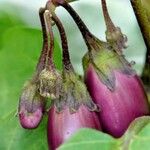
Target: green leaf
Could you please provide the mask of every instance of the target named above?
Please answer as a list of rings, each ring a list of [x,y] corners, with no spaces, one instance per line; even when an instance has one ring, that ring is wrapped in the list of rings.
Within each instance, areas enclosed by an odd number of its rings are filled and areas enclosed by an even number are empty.
[[[71,137],[68,141],[67,141],[61,146],[60,146],[59,150],[100,150],[98,149],[105,150],[148,150],[150,146],[150,117],[148,116],[143,116],[145,117],[140,117],[134,120],[131,124],[126,132],[121,138],[117,139],[114,138],[106,134],[95,130],[89,129],[82,129]]]
[[[46,133],[46,124],[47,122],[45,116],[42,123],[38,129],[32,130],[25,130],[19,126],[18,117],[14,117],[17,110],[19,96],[23,85],[26,80],[30,79],[35,69],[40,53],[42,46],[42,35],[40,30],[27,28],[13,27],[6,31],[3,37],[3,41],[4,45],[0,53],[0,64],[1,68],[0,75],[0,98],[1,102],[0,107],[0,149],[9,150],[13,149],[20,150],[47,150]],[[58,68],[61,68],[61,51],[56,41],[55,50],[55,60]]]
[[[0,130],[1,134],[0,147],[1,150],[47,150],[46,132],[46,127],[47,121],[46,117],[42,122],[41,124],[37,129],[31,130],[26,130],[21,128],[19,124],[17,116],[15,119],[15,117],[11,115],[5,119],[0,121],[4,122],[0,124]]]
[[[122,142],[121,146],[121,150],[148,150],[150,146],[150,118],[149,116],[146,116],[138,118],[136,120],[132,122],[130,126],[124,136],[120,139]]]
[[[81,129],[81,130],[71,137],[64,145],[60,146],[59,150],[118,150],[118,141],[113,138],[110,136],[101,132],[95,131],[97,130],[89,129]]]

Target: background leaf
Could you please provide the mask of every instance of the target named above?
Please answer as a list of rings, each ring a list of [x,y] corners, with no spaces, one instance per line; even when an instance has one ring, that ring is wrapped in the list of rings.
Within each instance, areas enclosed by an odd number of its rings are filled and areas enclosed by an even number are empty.
[[[123,137],[121,138],[122,142],[121,149],[124,150],[148,150],[150,146],[150,118],[149,116],[147,117],[141,117],[137,119],[133,122],[132,123]]]

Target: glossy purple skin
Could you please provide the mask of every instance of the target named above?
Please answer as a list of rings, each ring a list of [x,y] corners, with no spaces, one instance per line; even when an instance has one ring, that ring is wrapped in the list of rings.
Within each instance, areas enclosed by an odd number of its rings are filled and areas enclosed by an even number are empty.
[[[19,113],[19,118],[21,126],[26,129],[32,129],[37,128],[39,124],[41,121],[43,115],[43,111],[42,108],[39,108],[35,111],[31,113],[28,113],[26,109],[23,107],[22,107]]]
[[[99,122],[97,114],[94,112],[90,112],[87,108],[87,107],[82,105],[76,113],[71,114],[68,108],[65,108],[61,113],[57,113],[56,110],[56,108],[54,107],[49,111],[48,122],[48,139],[49,149],[51,150],[55,150],[74,133],[81,128],[91,128],[99,130],[101,130],[100,122]]]
[[[91,96],[92,97],[94,102],[100,106],[101,110],[99,114],[99,118],[102,126],[102,130],[107,133],[108,133],[117,138],[123,135],[129,125],[135,118],[146,115],[149,115],[149,107],[148,100],[144,91],[143,86],[141,81],[137,75],[131,76],[126,75],[118,72],[115,72],[116,80],[116,84],[115,91],[113,92],[108,89],[99,79],[91,64],[86,72],[85,81]]]

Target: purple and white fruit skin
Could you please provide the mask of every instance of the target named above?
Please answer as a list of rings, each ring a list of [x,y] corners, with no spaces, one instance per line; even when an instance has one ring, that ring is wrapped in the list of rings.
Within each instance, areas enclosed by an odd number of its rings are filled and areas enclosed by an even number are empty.
[[[37,128],[40,123],[42,119],[45,106],[45,98],[42,97],[37,91],[37,85],[32,83],[33,82],[27,82],[20,97],[18,112],[19,118],[20,123],[23,128],[28,129],[32,129]]]
[[[60,146],[63,143],[73,134],[81,128],[91,128],[99,130],[101,130],[101,126],[96,113],[94,112],[89,111],[87,107],[83,105],[81,105],[79,109],[74,113],[70,113],[70,112],[68,107],[64,109],[61,113],[57,113],[56,111],[56,107],[55,106],[49,111],[48,122],[48,139],[49,149],[54,150]]]
[[[104,132],[108,133],[117,138],[123,135],[126,130],[131,122],[136,118],[141,116],[148,115],[150,114],[148,100],[143,88],[142,82],[141,81],[137,75],[126,75],[119,72],[115,71],[116,82],[116,86],[114,91],[110,91],[100,80],[95,71],[92,65],[89,65],[89,66],[86,72],[85,79],[86,84],[90,94],[94,102],[100,106],[101,110],[99,114],[99,118],[102,126],[102,130],[104,130]]]
[[[32,129],[37,128],[43,116],[43,111],[41,107],[40,107],[34,112],[30,113],[23,107],[22,107],[19,113],[19,118],[21,126],[26,129]]]

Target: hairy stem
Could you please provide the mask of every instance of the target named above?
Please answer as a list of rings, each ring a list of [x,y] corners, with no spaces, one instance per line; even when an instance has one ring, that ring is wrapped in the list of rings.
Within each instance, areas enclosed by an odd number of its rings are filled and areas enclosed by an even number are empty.
[[[40,8],[39,13],[40,20],[42,29],[43,37],[43,45],[40,57],[36,68],[37,72],[39,73],[44,69],[46,61],[46,58],[48,46],[48,37],[46,31],[46,27],[44,19],[44,16],[45,8]]]
[[[73,67],[71,63],[70,58],[68,47],[68,44],[66,35],[65,30],[61,22],[57,16],[53,13],[52,16],[52,18],[56,24],[58,28],[60,34],[62,47],[63,51],[63,66],[64,70],[69,71],[73,71]]]
[[[87,46],[89,50],[91,50],[91,46],[89,42],[89,39],[93,40],[94,36],[89,30],[78,14],[76,12],[65,0],[60,1],[58,0],[54,0],[57,6],[58,5],[59,5],[65,8],[72,17],[77,25],[80,31]]]
[[[47,55],[46,65],[45,68],[50,69],[54,69],[55,67],[54,68],[53,58],[54,44],[54,37],[52,29],[51,20],[51,15],[49,11],[50,10],[46,10],[44,14],[44,18],[46,26],[47,34],[47,35],[49,38],[48,46]]]

